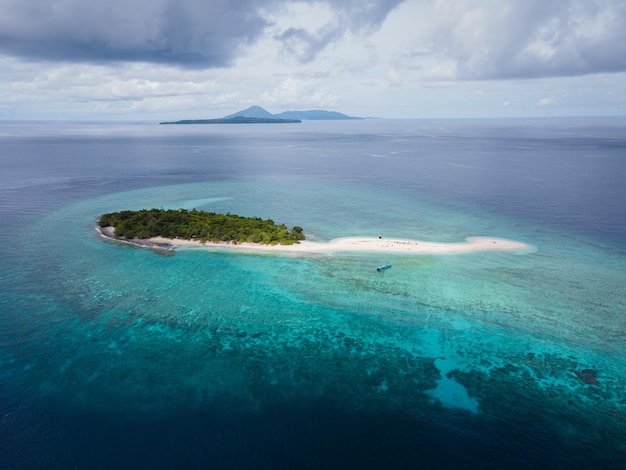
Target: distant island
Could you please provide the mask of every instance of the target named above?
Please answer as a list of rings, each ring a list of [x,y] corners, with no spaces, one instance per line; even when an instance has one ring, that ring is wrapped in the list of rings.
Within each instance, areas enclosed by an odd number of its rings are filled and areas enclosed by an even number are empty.
[[[153,246],[149,243],[140,243],[141,240],[158,237],[206,242],[251,243],[273,245],[291,245],[305,239],[302,228],[298,226],[289,229],[283,224],[277,224],[271,219],[263,220],[259,218],[244,217],[233,214],[218,214],[194,209],[190,211],[184,210],[145,209],[137,211],[125,211],[109,213],[101,215],[98,222],[100,233],[107,237],[125,241],[135,240],[135,244]]]
[[[229,118],[208,119],[188,120],[183,120],[171,122],[161,122],[162,125],[181,124],[253,124],[257,123],[264,124],[297,123],[301,123],[301,120],[293,119],[263,118],[240,116]]]
[[[227,124],[280,123],[301,123],[302,120],[355,120],[363,118],[349,116],[339,112],[322,110],[292,111],[288,111],[276,114],[271,113],[259,106],[251,106],[251,107],[230,115],[215,119],[190,119],[168,122],[161,122],[162,125],[175,124]]]

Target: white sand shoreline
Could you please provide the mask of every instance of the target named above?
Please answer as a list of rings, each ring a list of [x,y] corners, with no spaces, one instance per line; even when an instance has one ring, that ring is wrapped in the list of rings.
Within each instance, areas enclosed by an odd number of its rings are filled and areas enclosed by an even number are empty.
[[[530,253],[536,251],[536,247],[525,243],[501,238],[483,237],[467,237],[464,242],[452,243],[440,243],[409,239],[366,237],[346,237],[333,239],[328,242],[316,242],[305,240],[293,245],[265,245],[250,243],[235,244],[231,243],[199,242],[199,241],[158,237],[142,240],[127,240],[115,238],[113,230],[108,227],[104,228],[97,227],[98,231],[103,237],[136,245],[159,249],[173,249],[177,248],[190,249],[220,249],[260,253],[274,253],[329,254],[343,252],[377,252],[426,255],[470,253],[484,251],[504,251],[519,254]]]

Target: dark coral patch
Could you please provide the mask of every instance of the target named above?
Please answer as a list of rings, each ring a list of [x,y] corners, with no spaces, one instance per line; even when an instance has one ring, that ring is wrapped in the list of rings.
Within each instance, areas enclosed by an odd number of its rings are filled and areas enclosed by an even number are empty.
[[[599,386],[600,384],[597,379],[597,371],[593,369],[584,369],[575,371],[577,378],[586,384],[591,385],[595,385]]]

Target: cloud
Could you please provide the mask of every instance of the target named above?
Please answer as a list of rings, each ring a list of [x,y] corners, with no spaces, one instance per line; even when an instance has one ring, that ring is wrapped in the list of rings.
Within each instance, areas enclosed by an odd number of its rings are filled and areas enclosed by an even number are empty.
[[[286,46],[298,42],[305,45],[303,59],[308,60],[329,43],[341,35],[343,29],[356,30],[379,26],[389,11],[403,0],[379,0],[364,2],[353,0],[328,0],[296,2],[285,0],[120,0],[95,1],[75,0],[0,0],[0,52],[10,56],[36,60],[97,63],[118,62],[145,62],[169,64],[190,68],[207,68],[228,66],[250,45],[260,38],[271,24],[269,19],[272,11],[279,11],[287,5],[298,3],[327,5],[339,20],[334,24],[326,25],[313,33],[295,29],[282,32]]]
[[[302,63],[307,63],[316,58],[317,54],[333,42],[342,37],[347,33],[369,33],[380,27],[391,11],[405,0],[381,0],[364,2],[360,0],[327,0],[318,2],[296,2],[300,11],[292,12],[290,20],[298,22],[299,17],[307,17],[306,26],[289,26],[275,35],[275,39],[281,42],[288,53],[294,56]],[[330,10],[330,15],[324,10]]]
[[[250,0],[238,0],[236,9],[228,0],[199,1],[193,0],[110,0],[100,2],[78,0],[1,0],[0,35],[0,50],[8,55],[53,61],[83,62],[138,61],[175,64],[192,67],[221,66],[228,64],[240,46],[255,40],[267,24],[262,17],[254,13],[257,2]]]
[[[342,34],[341,30],[333,26],[328,25],[313,33],[301,28],[290,28],[275,38],[283,44],[284,50],[290,55],[294,56],[302,63],[306,63],[312,61],[317,55],[322,50],[333,40],[339,38]]]
[[[318,85],[315,81],[296,79],[289,77],[284,80],[270,91],[264,92],[259,101],[269,106],[286,107],[293,106],[316,107],[332,106],[337,104],[339,97],[333,94],[327,89]]]
[[[534,105],[534,106],[539,107],[543,107],[550,106],[555,104],[555,99],[552,97],[546,97],[537,101]]]
[[[458,79],[469,80],[555,77],[626,71],[626,2],[619,0],[438,0],[433,3],[431,31],[426,40],[430,56],[446,61],[455,61]]]

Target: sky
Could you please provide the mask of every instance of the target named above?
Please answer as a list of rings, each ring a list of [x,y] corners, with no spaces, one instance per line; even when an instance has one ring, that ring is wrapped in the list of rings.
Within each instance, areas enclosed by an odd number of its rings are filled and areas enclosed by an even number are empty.
[[[0,119],[139,120],[199,119],[221,117],[256,104],[274,113],[290,110],[326,109],[363,117],[402,118],[471,118],[545,116],[597,116],[626,115],[626,0],[108,0],[0,0]]]

